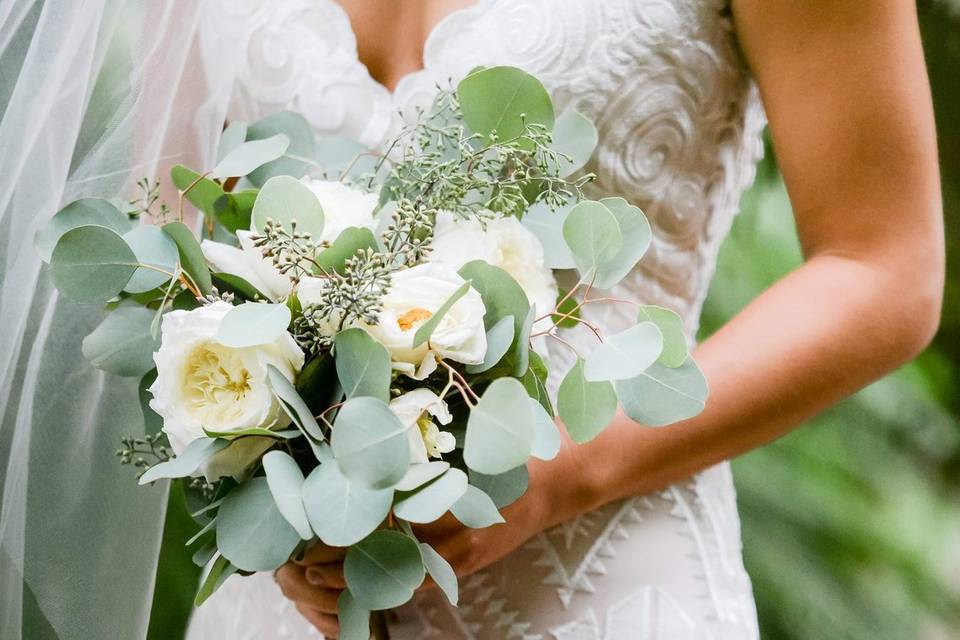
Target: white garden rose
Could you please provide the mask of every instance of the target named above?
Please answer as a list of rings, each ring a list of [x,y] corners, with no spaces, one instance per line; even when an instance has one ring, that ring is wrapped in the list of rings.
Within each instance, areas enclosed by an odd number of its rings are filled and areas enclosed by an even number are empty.
[[[439,429],[434,419],[442,425],[450,424],[452,417],[445,402],[430,389],[421,388],[406,393],[392,400],[390,404],[391,409],[403,425],[407,427],[412,463],[426,463],[431,458],[441,458],[443,454],[454,450],[456,443],[455,437],[450,433]]]
[[[382,307],[377,325],[366,327],[373,337],[386,347],[392,358],[394,368],[416,379],[423,379],[436,370],[438,357],[466,364],[482,363],[486,350],[486,337],[483,319],[486,310],[478,292],[471,287],[445,314],[427,342],[414,349],[413,342],[418,328],[429,319],[456,291],[465,281],[460,275],[446,266],[430,263],[425,263],[393,273],[390,291],[382,298]]]
[[[554,309],[557,298],[557,286],[552,271],[544,265],[544,252],[539,239],[513,216],[494,216],[486,221],[486,230],[476,218],[460,218],[448,212],[441,212],[437,217],[430,261],[446,265],[455,270],[474,260],[482,260],[505,271],[515,279],[524,291],[530,303],[536,307],[538,317]]]
[[[271,391],[267,375],[267,365],[273,365],[291,381],[304,364],[304,354],[290,335],[285,333],[274,342],[246,348],[229,348],[215,339],[222,319],[233,305],[219,301],[190,311],[176,310],[163,315],[160,349],[154,354],[158,377],[149,390],[153,396],[149,406],[163,418],[163,428],[175,454],[179,455],[194,440],[205,436],[204,431],[234,432],[256,427],[275,429],[286,427],[289,420]],[[204,475],[211,481],[222,476],[240,476],[274,442],[270,438],[242,437],[212,457],[203,468]]]
[[[301,181],[317,196],[324,213],[324,226],[322,236],[315,240],[331,242],[335,241],[342,231],[349,227],[360,227],[375,230],[377,221],[373,214],[378,202],[378,195],[357,189],[338,181],[327,181],[304,177]]]

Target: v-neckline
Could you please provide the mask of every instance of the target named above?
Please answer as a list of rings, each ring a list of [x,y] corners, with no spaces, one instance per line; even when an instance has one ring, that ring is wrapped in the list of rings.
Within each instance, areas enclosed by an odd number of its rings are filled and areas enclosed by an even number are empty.
[[[427,54],[433,41],[451,22],[460,18],[464,15],[479,9],[488,0],[476,0],[465,6],[455,9],[436,22],[428,32],[423,42],[421,54],[421,66],[399,76],[393,88],[391,88],[373,75],[367,65],[361,58],[359,52],[359,44],[356,31],[349,13],[337,0],[324,0],[344,14],[343,15],[347,29],[353,41],[353,52],[357,62],[372,82],[388,94],[392,100],[396,97],[397,89],[409,79],[423,73],[428,70]]]

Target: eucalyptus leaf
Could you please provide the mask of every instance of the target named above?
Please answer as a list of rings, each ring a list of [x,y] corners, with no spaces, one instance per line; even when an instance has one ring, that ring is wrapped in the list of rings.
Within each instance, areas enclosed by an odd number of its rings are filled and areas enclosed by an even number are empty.
[[[563,225],[563,236],[573,255],[583,281],[588,282],[596,278],[601,268],[617,256],[624,244],[624,238],[621,232],[619,222],[612,212],[603,203],[585,200],[579,203],[569,212]]]
[[[394,506],[396,516],[410,522],[421,524],[429,523],[438,519],[466,492],[468,481],[467,476],[462,470],[451,468],[444,473],[427,484],[408,494],[399,496]]]
[[[268,485],[279,512],[296,531],[303,540],[309,540],[314,536],[308,520],[302,500],[302,490],[305,479],[299,467],[292,457],[285,452],[278,450],[268,451],[263,457],[262,461]]]
[[[254,189],[243,189],[221,195],[213,204],[213,214],[217,221],[228,231],[235,234],[239,230],[248,230],[251,226],[252,211],[259,191]]]
[[[521,223],[536,236],[543,248],[544,256],[544,266],[553,269],[573,269],[577,266],[572,252],[563,235],[563,226],[572,207],[568,206],[560,208],[555,211],[547,204],[540,202],[531,206],[523,216]]]
[[[131,229],[130,219],[110,202],[99,198],[85,198],[71,202],[53,216],[36,234],[34,238],[35,247],[42,260],[50,262],[53,251],[61,237],[68,231],[81,226],[94,225],[108,228],[122,235]]]
[[[464,460],[469,468],[490,475],[502,473],[526,462],[530,455],[534,437],[533,417],[526,390],[515,378],[498,378],[486,388],[480,400],[470,413],[467,424],[464,448]]]
[[[304,175],[309,167],[309,160],[315,156],[315,141],[312,127],[302,115],[289,111],[283,111],[270,114],[248,126],[247,140],[262,140],[278,134],[284,134],[288,136],[290,143],[285,155],[256,169],[247,176],[254,185],[261,186],[271,177],[283,175],[299,178]]]
[[[228,440],[233,440],[238,438],[255,436],[272,438],[282,440],[287,440],[299,437],[302,433],[297,429],[275,430],[260,427],[249,428],[231,431],[221,431],[211,430],[204,428],[203,431],[206,436],[210,438],[222,438]]]
[[[474,528],[483,528],[505,521],[490,497],[480,489],[472,485],[468,485],[467,490],[461,498],[451,507],[451,511],[455,518],[467,527]]]
[[[344,576],[349,590],[359,605],[372,611],[388,609],[402,605],[410,600],[414,592],[424,581],[425,570],[419,547],[416,541],[400,532],[392,530],[378,530],[349,549],[344,560]]]
[[[343,272],[346,260],[356,255],[357,252],[363,249],[377,250],[376,238],[370,229],[361,227],[348,227],[343,230],[332,244],[317,255],[316,260],[319,266],[328,272],[336,271]]]
[[[269,298],[242,277],[229,273],[219,272],[215,272],[211,274],[213,282],[221,292],[229,292],[240,298],[248,301],[261,300],[266,300]]]
[[[339,625],[338,640],[370,640],[370,611],[360,606],[354,598],[349,589],[344,589],[340,594],[337,600],[337,614]]]
[[[217,554],[214,560],[210,563],[208,568],[201,577],[200,586],[194,600],[194,606],[200,606],[212,595],[220,588],[227,578],[236,573],[237,568],[221,555]]]
[[[534,437],[531,453],[534,457],[544,460],[551,460],[559,453],[561,445],[561,438],[560,433],[554,420],[535,399],[530,398],[529,403],[533,411]]]
[[[614,417],[617,407],[617,395],[612,384],[606,381],[594,382],[586,380],[584,373],[584,361],[578,358],[561,383],[557,396],[557,405],[559,416],[574,442],[582,443],[590,441],[604,429]]]
[[[460,298],[467,293],[471,287],[471,283],[468,279],[460,286],[454,292],[431,316],[430,318],[419,327],[415,333],[412,348],[416,348],[428,341],[433,332],[439,325],[443,318]]]
[[[411,464],[401,481],[394,487],[398,491],[411,491],[421,486],[443,474],[450,468],[450,463],[445,461],[436,460],[431,462]]]
[[[245,571],[272,571],[285,563],[300,541],[300,536],[279,511],[265,477],[255,477],[244,482],[227,495],[217,513],[216,537],[218,549],[232,564]]]
[[[581,317],[579,302],[574,295],[569,295],[568,291],[562,289],[558,291],[558,301],[556,307],[557,312],[551,316],[552,321],[560,328],[573,328],[579,325],[578,319]]]
[[[537,400],[547,413],[552,416],[555,415],[550,396],[546,388],[547,371],[539,355],[534,350],[529,353],[530,365],[527,371],[520,379],[529,396]]]
[[[568,176],[580,169],[588,162],[598,142],[598,132],[592,121],[575,110],[567,110],[556,119],[553,130],[551,149],[568,156],[560,159],[558,168],[560,176]]]
[[[458,600],[458,582],[456,574],[448,562],[432,547],[425,543],[418,543],[423,563],[427,572],[444,594],[451,605],[457,606]]]
[[[141,376],[154,368],[153,354],[160,347],[160,339],[151,335],[151,326],[154,314],[152,310],[132,304],[123,304],[109,314],[93,332],[84,338],[82,345],[83,355],[96,367],[117,375],[126,377]]]
[[[232,121],[223,131],[218,144],[216,157],[218,163],[232,151],[238,147],[245,141],[247,132],[247,124],[242,121]]]
[[[663,337],[663,350],[657,361],[665,366],[673,368],[681,366],[687,358],[688,350],[686,338],[683,327],[683,323],[679,315],[669,309],[654,305],[644,305],[639,308],[638,317],[638,322],[648,321],[655,323],[660,330]]]
[[[284,304],[257,303],[247,302],[230,309],[222,319],[215,337],[216,341],[231,348],[242,348],[271,343],[284,335],[291,321],[291,310]]]
[[[190,476],[209,458],[230,444],[227,440],[203,438],[197,438],[190,443],[179,455],[169,460],[150,467],[139,479],[139,484],[143,485],[164,478],[178,478]]]
[[[281,401],[282,406],[293,422],[311,438],[318,441],[324,440],[323,434],[313,414],[288,378],[273,365],[268,365],[267,370],[269,382],[274,393]]]
[[[254,204],[252,214],[252,222],[256,230],[262,234],[268,219],[280,224],[289,232],[293,229],[291,224],[295,219],[297,231],[311,233],[314,238],[320,238],[324,228],[324,212],[316,195],[305,185],[297,179],[287,176],[275,176],[267,181],[261,189]]]
[[[140,225],[122,235],[125,241],[134,253],[139,263],[161,269],[167,273],[145,267],[138,268],[125,286],[125,290],[132,293],[140,293],[149,291],[162,285],[174,277],[179,257],[179,253],[176,245],[171,238],[160,229],[149,225]]]
[[[469,474],[469,483],[481,490],[489,496],[499,510],[508,506],[523,496],[529,485],[529,472],[526,465],[521,465],[504,473],[493,475],[482,474],[471,470]]]
[[[598,289],[610,289],[634,269],[637,263],[646,252],[652,242],[652,233],[649,223],[642,211],[622,198],[604,198],[600,202],[616,217],[623,241],[616,254],[599,266],[594,283]]]
[[[171,180],[184,197],[205,215],[212,218],[215,214],[215,202],[226,194],[220,185],[208,178],[182,165],[176,165],[171,168]]]
[[[465,370],[470,374],[477,374],[488,370],[500,362],[503,357],[509,350],[514,341],[514,333],[515,321],[512,315],[501,317],[486,333],[487,348],[482,363],[474,365],[466,365]]]
[[[529,366],[530,340],[533,325],[537,315],[537,310],[535,306],[530,306],[523,322],[520,327],[520,331],[516,337],[514,349],[510,356],[510,360],[513,368],[512,374],[517,377],[523,376],[526,372]]]
[[[516,138],[524,133],[524,122],[531,124],[541,124],[549,130],[554,126],[555,115],[551,97],[538,79],[515,67],[500,66],[484,69],[468,75],[458,84],[457,91],[464,119],[471,131],[482,135],[489,140],[495,134],[497,139],[504,140]],[[532,148],[532,143],[524,141],[524,148]]]
[[[338,333],[335,339],[335,359],[337,374],[341,385],[348,398],[367,396],[379,399],[384,402],[388,402],[391,377],[390,355],[385,347],[374,339],[368,332],[361,328],[350,328]]]
[[[137,257],[120,235],[105,226],[86,225],[71,229],[62,235],[54,248],[51,258],[52,279],[57,289],[67,297],[77,302],[103,303],[117,295],[127,284],[137,268]]]
[[[163,424],[163,418],[150,407],[149,402],[152,397],[149,389],[155,381],[157,376],[156,369],[150,369],[141,379],[138,386],[138,393],[142,415],[144,420],[144,433],[147,435],[155,435],[161,431]]]
[[[588,355],[584,363],[583,374],[585,379],[592,382],[607,380],[621,380],[635,377],[644,371],[659,358],[663,348],[663,337],[657,325],[652,322],[642,322],[616,334],[607,337],[601,345]]]
[[[229,152],[210,172],[210,177],[220,179],[243,176],[252,172],[261,166],[283,156],[290,144],[290,138],[284,134],[278,134],[265,139],[244,142]]]
[[[361,486],[372,489],[381,489],[393,486],[402,479],[410,463],[410,452],[406,426],[402,424],[384,401],[370,397],[355,397],[346,401],[338,412],[331,437],[332,450],[340,470],[352,481]]]
[[[335,461],[323,462],[309,474],[302,489],[304,507],[312,528],[323,543],[332,546],[349,546],[363,539],[378,527],[386,518],[392,503],[393,489],[373,490],[367,489],[349,481],[340,471]]]
[[[196,238],[187,226],[180,222],[173,222],[163,225],[162,230],[173,239],[178,248],[181,267],[191,278],[202,294],[209,294],[212,289],[212,280],[202,251]]]
[[[663,426],[693,417],[703,410],[709,393],[707,382],[693,359],[689,357],[680,367],[672,368],[656,363],[651,366],[642,374],[633,379],[617,381],[616,392],[625,413],[632,419],[646,426],[654,427]]]

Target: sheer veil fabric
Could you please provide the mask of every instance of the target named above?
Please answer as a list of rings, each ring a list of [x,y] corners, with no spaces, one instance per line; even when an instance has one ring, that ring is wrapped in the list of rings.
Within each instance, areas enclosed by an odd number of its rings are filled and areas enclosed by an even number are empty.
[[[135,380],[108,376],[92,368],[81,355],[81,340],[103,316],[99,308],[72,304],[58,296],[33,246],[33,235],[64,203],[85,195],[129,199],[138,178],[164,175],[168,165],[178,162],[204,167],[224,121],[225,97],[204,74],[195,41],[199,17],[198,3],[187,0],[0,0],[0,412],[0,490],[0,637],[9,640],[136,638],[145,636],[165,505],[166,487],[138,488],[131,470],[120,467],[114,454],[121,435],[143,432]]]

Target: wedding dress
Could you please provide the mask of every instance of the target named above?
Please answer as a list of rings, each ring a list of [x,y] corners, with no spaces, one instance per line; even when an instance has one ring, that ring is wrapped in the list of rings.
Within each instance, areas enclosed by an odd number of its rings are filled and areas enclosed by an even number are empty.
[[[319,134],[339,134],[376,148],[397,126],[400,111],[428,102],[437,84],[455,80],[477,65],[510,64],[530,70],[548,86],[560,111],[573,107],[595,121],[601,138],[590,169],[599,176],[590,196],[621,196],[644,209],[654,229],[654,243],[634,273],[616,288],[614,295],[672,308],[682,316],[691,341],[721,243],[730,226],[742,192],[753,180],[764,119],[757,92],[740,54],[726,0],[483,0],[446,18],[429,34],[424,53],[425,69],[403,78],[393,93],[373,80],[357,57],[355,37],[345,13],[333,0],[288,0],[278,3],[215,1],[208,4],[210,28],[200,39],[209,61],[222,60],[222,52],[246,43],[235,57],[229,118],[250,121],[280,109],[302,112]],[[729,465],[725,462],[663,491],[614,503],[539,535],[494,566],[461,580],[460,607],[450,607],[437,592],[426,593],[399,611],[391,629],[393,638],[593,640],[746,640],[759,637],[750,583],[742,564],[738,512]],[[321,637],[280,593],[269,573],[243,578],[235,575],[194,615],[188,635],[191,640],[302,639]],[[630,305],[593,306],[585,314],[612,333],[631,324]],[[571,363],[567,351],[551,352],[551,368],[562,373]]]

